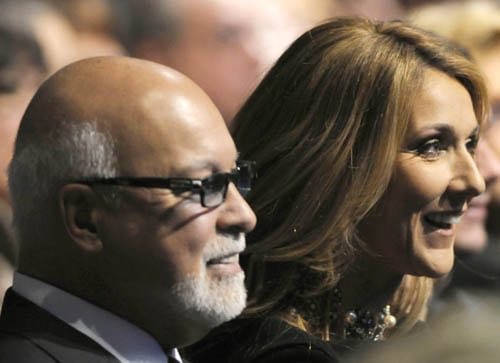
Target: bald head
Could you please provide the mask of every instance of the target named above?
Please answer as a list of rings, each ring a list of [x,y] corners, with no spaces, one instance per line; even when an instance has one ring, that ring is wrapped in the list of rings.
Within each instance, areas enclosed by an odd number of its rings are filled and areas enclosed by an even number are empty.
[[[107,177],[120,175],[135,176],[164,176],[171,172],[170,164],[161,165],[158,159],[191,152],[193,143],[206,143],[207,134],[214,132],[234,151],[234,144],[218,111],[205,93],[189,79],[173,69],[147,61],[125,57],[99,57],[79,61],[64,68],[52,76],[39,88],[23,116],[16,140],[15,153],[10,169],[9,182],[15,210],[14,219],[22,239],[25,233],[45,234],[28,226],[37,218],[33,214],[45,215],[48,210],[51,216],[57,214],[54,195],[60,186],[71,181],[93,177]],[[201,159],[200,155],[193,155],[193,159]],[[43,209],[35,210],[41,204]]]
[[[202,90],[186,77],[172,69],[151,62],[125,57],[99,57],[76,62],[64,68],[46,81],[39,89],[29,106],[23,118],[18,135],[18,143],[22,143],[24,139],[34,136],[38,138],[59,128],[62,123],[74,123],[94,121],[100,125],[104,123],[117,136],[125,136],[129,132],[136,132],[138,126],[144,123],[145,117],[153,122],[167,123],[174,122],[178,128],[183,121],[189,122],[191,114],[203,109],[203,113],[208,113],[206,122],[217,122],[220,117],[217,110]]]

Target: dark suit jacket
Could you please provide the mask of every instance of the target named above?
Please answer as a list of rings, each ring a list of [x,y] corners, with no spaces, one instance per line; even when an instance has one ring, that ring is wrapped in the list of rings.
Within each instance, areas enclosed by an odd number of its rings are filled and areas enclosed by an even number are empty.
[[[0,318],[0,363],[18,363],[22,362],[37,363],[53,362],[82,363],[119,363],[118,359],[113,356],[92,340],[57,318],[9,289],[6,293]]]
[[[183,354],[193,363],[286,363],[335,363],[340,361],[338,353],[343,353],[346,348],[342,347],[336,347],[331,343],[319,339],[278,319],[263,318],[261,319],[238,319],[225,324],[216,329],[200,342],[188,348]]]

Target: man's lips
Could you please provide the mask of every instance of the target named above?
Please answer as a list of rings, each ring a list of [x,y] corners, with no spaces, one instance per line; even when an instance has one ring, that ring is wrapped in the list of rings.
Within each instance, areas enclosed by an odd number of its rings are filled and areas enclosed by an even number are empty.
[[[235,252],[235,253],[226,254],[226,255],[209,259],[207,262],[207,265],[224,264],[240,263],[239,262],[239,252]]]
[[[218,271],[218,273],[227,274],[233,274],[238,273],[242,271],[241,267],[239,263],[239,255],[240,251],[235,253],[225,254],[225,255],[209,259],[207,262],[207,269],[214,271]]]

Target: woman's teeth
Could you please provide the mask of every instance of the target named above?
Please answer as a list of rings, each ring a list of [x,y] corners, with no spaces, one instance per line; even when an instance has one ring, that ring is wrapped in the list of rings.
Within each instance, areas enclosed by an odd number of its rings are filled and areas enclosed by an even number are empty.
[[[452,225],[459,223],[461,219],[461,213],[460,215],[447,213],[433,213],[425,216],[425,220],[430,224],[438,228],[441,228],[448,229],[452,227]]]

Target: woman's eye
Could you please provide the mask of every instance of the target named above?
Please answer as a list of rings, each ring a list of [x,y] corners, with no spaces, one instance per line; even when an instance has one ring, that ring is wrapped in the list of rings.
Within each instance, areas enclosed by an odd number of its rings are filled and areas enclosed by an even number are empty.
[[[479,140],[477,136],[474,136],[467,141],[466,145],[467,149],[471,155],[474,155],[476,151],[477,145]]]
[[[445,147],[439,139],[432,139],[425,142],[417,148],[416,153],[420,156],[426,159],[434,159],[440,156],[442,152],[446,149]]]

